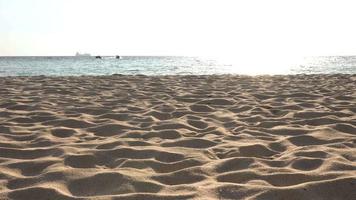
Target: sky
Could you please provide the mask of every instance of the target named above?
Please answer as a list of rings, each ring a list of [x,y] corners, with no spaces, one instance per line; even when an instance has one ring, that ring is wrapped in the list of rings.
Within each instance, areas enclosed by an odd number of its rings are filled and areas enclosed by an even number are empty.
[[[356,55],[356,28],[355,24],[356,16],[356,1],[336,0],[332,1],[324,0],[177,0],[0,0],[0,56],[33,56],[37,55],[48,56],[73,55],[78,51],[82,53],[90,53],[94,55],[165,55],[200,56],[216,56],[227,59],[236,57],[277,56],[287,57],[292,56],[329,55]]]

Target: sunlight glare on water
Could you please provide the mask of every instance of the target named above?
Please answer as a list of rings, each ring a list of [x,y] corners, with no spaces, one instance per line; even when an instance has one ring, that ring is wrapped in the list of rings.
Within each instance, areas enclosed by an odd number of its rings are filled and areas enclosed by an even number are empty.
[[[223,57],[217,58],[220,63],[230,63],[230,66],[225,66],[226,70],[234,74],[240,74],[255,75],[268,74],[272,75],[277,74],[289,74],[293,73],[293,68],[304,62],[304,58],[300,56],[277,57],[267,56],[247,56],[243,57]]]

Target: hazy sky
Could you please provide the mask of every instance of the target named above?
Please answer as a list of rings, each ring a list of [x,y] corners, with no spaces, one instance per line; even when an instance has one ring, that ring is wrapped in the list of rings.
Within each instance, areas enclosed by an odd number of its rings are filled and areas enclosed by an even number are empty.
[[[221,56],[232,57],[236,56],[275,55],[329,55],[356,54],[356,5],[356,1],[296,0],[204,0],[0,0],[0,56],[25,55],[74,55],[76,51],[105,55],[182,55]]]

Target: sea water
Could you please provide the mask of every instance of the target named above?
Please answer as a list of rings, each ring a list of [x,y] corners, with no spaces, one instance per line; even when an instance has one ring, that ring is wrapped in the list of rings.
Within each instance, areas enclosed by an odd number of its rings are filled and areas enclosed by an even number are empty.
[[[114,56],[105,56],[100,59],[93,57],[74,57],[0,57],[0,76],[36,76],[40,75],[53,76],[69,76],[92,75],[105,75],[120,74],[133,75],[137,74],[150,75],[199,75],[222,74],[245,74],[249,75],[272,74],[334,74],[338,73],[349,74],[356,74],[356,56],[307,57],[297,60],[290,60],[290,62],[277,62],[284,59],[267,59],[260,57],[251,58],[247,60],[241,59],[245,62],[240,62],[238,57],[233,61],[224,61],[217,59],[202,58],[198,57],[150,56],[124,56],[117,60]]]

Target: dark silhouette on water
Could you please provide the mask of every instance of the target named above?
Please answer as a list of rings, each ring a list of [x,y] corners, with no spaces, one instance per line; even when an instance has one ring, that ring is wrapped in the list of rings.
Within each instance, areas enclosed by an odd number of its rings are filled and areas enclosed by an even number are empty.
[[[117,59],[121,59],[121,57],[117,55],[116,56],[115,58]]]
[[[102,59],[102,57],[100,56],[95,56],[96,59]]]

